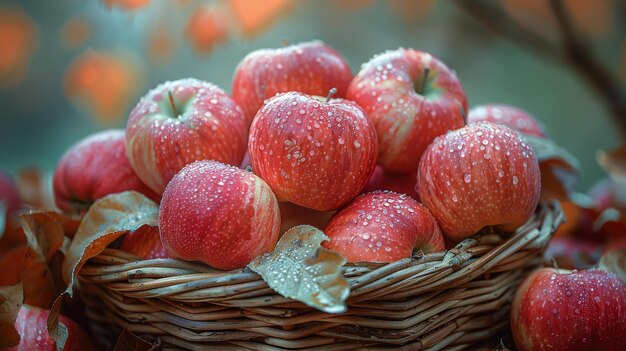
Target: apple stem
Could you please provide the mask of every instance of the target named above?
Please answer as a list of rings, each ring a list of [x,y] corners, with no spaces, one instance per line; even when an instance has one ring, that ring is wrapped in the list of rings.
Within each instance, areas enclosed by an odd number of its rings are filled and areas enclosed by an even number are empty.
[[[554,267],[555,268],[558,270],[559,268],[556,260],[555,257],[552,257],[551,260]]]
[[[168,95],[170,104],[173,112],[175,116],[178,116],[178,113],[176,109],[173,95],[171,91],[172,90],[168,90]]]
[[[430,70],[429,68],[425,68],[423,74],[423,78],[422,83],[420,89],[416,92],[418,93],[422,96],[426,88],[426,84],[428,79],[428,77]]]
[[[326,102],[329,102],[333,96],[337,94],[337,89],[333,87],[329,91],[326,100]]]

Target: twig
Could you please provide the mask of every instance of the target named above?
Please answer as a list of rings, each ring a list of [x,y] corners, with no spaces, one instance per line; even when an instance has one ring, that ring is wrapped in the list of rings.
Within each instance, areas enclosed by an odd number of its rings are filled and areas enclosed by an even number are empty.
[[[587,83],[592,86],[609,107],[615,123],[620,127],[623,137],[626,137],[626,95],[619,83],[603,66],[596,61],[590,51],[577,37],[568,15],[561,0],[549,0],[563,36],[563,48],[557,47],[544,37],[510,19],[497,7],[480,0],[459,0],[454,2],[466,13],[496,33],[507,39],[512,41],[525,48],[559,62],[567,63],[576,70]]]

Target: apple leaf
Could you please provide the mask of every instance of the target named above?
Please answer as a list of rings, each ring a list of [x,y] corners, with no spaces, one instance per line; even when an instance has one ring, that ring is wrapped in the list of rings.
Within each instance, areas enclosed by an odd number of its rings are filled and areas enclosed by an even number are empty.
[[[255,258],[248,266],[253,271],[261,276],[271,289],[285,297],[300,301],[309,306],[327,313],[342,313],[346,311],[345,301],[349,296],[349,284],[343,276],[341,268],[346,262],[345,258],[339,254],[320,247],[321,242],[328,240],[327,236],[317,228],[307,225],[300,225],[290,229],[280,239],[272,253],[266,253]]]
[[[147,340],[135,334],[126,328],[124,328],[117,341],[117,343],[113,351],[156,351],[161,349],[161,344],[160,339],[152,336],[146,336],[151,340]]]
[[[13,347],[19,344],[20,336],[15,328],[15,322],[23,301],[22,285],[19,282],[17,285],[0,287],[0,349]]]
[[[602,256],[599,263],[599,268],[609,272],[613,272],[617,274],[625,283],[626,281],[626,248],[621,248],[619,249],[611,250]]]
[[[62,224],[56,220],[63,215],[52,215],[53,212],[33,211],[21,215],[22,227],[27,240],[27,247],[22,264],[21,276],[24,290],[24,303],[46,309],[49,308],[60,291],[61,284],[59,266],[61,250],[65,240],[65,232]]]
[[[66,295],[72,297],[76,275],[88,259],[96,256],[121,235],[145,225],[158,226],[158,212],[159,208],[157,204],[140,193],[133,191],[128,191],[120,193],[108,195],[96,201],[89,209],[83,218],[69,247],[62,268],[63,278],[67,285],[65,291],[57,297],[53,304],[48,320],[48,330],[51,337],[55,340],[58,348],[63,349],[67,335],[67,329],[57,321],[63,299]]]

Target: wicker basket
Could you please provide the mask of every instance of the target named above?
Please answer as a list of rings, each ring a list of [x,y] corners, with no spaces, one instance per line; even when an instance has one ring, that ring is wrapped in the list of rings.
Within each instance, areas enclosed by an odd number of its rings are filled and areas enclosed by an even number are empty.
[[[123,326],[136,333],[157,335],[166,348],[185,348],[195,350],[222,350],[241,349],[264,350],[346,350],[359,349],[372,350],[399,349],[403,350],[438,349],[459,350],[497,338],[507,326],[509,305],[515,288],[526,273],[541,264],[541,253],[554,231],[564,219],[558,203],[541,204],[534,216],[512,235],[504,236],[494,233],[480,234],[463,241],[451,250],[418,256],[384,265],[348,265],[342,268],[351,288],[347,313],[336,315],[323,313],[277,294],[256,274],[247,269],[227,272],[215,270],[205,265],[172,259],[139,260],[130,254],[110,248],[89,261],[79,274],[81,296],[85,302],[95,336],[104,345],[111,346]]]

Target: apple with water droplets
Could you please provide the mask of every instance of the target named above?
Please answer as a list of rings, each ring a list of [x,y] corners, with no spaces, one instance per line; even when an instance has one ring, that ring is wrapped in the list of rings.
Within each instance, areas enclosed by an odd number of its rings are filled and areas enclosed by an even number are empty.
[[[513,106],[502,104],[487,104],[473,107],[468,114],[468,123],[490,122],[505,125],[524,134],[530,135],[542,138],[546,136],[543,126],[538,120],[529,113],[519,108]]]
[[[94,201],[109,194],[132,190],[138,191],[156,202],[160,201],[160,196],[148,188],[138,177],[132,168],[126,155],[125,138],[124,130],[113,129],[99,132],[87,137],[70,147],[60,159],[55,169],[53,177],[53,189],[56,206],[63,211],[70,213],[84,213]]]
[[[377,55],[365,64],[349,85],[346,98],[355,101],[365,110],[367,115],[375,125],[379,140],[379,163],[387,171],[399,173],[416,172],[421,155],[434,138],[450,130],[460,128],[464,125],[464,115],[467,110],[467,102],[464,90],[454,72],[447,67],[439,60],[428,53],[412,49],[398,49]]]
[[[193,261],[201,261],[217,269],[226,270],[243,268],[254,258],[261,254],[272,251],[278,239],[280,227],[280,212],[276,198],[267,184],[253,173],[214,161],[197,161],[185,167],[172,178],[163,195],[159,215],[159,225],[161,240],[170,256]]]
[[[271,186],[279,201],[288,201],[298,205],[319,211],[328,211],[340,208],[359,194],[367,183],[375,168],[378,149],[376,133],[372,124],[360,107],[353,102],[342,99],[318,98],[297,92],[289,92],[277,96],[267,101],[257,114],[251,127],[248,148],[254,172]]]
[[[566,350],[626,350],[626,284],[616,274],[597,269],[582,271],[572,271],[544,268],[534,272],[524,280],[517,290],[512,303],[511,316],[511,324],[513,335],[517,349],[521,351]]]
[[[168,258],[169,256],[161,241],[158,227],[145,225],[125,235],[120,248],[122,250],[130,253],[142,259]]]
[[[426,151],[421,160],[417,177],[418,189],[420,200],[432,213],[439,223],[445,235],[456,242],[476,233],[485,227],[494,226],[503,231],[512,232],[528,220],[536,208],[541,188],[541,180],[538,162],[533,150],[519,133],[505,126],[486,122],[481,122],[458,129],[436,138]]]
[[[389,191],[375,191],[361,195],[334,215],[324,231],[330,240],[324,243],[325,247],[341,254],[350,262],[392,262],[405,258],[411,257],[413,251],[418,250],[426,253],[444,250],[444,240],[440,229],[435,219],[428,209],[409,196]]]
[[[328,45],[317,40],[288,46],[282,48],[257,50],[250,53],[241,61],[236,69],[233,79],[233,98],[243,109],[249,125],[265,100],[274,96],[278,93],[296,91],[311,95],[325,96],[330,88],[336,88],[338,97],[343,98],[352,75],[349,64],[338,52]]]
[[[42,351],[58,351],[56,343],[48,333],[47,325],[47,321],[50,311],[33,306],[26,305],[22,305],[18,313],[15,323],[15,327],[20,337],[20,342],[16,347],[2,349],[6,351],[29,351],[33,350]],[[58,321],[66,327],[68,332],[67,337],[63,351],[71,351],[94,350],[95,349],[89,337],[83,329],[75,322],[66,316],[59,314]]]
[[[133,168],[141,180],[156,193],[161,194],[172,177],[186,165],[197,160],[209,159],[237,166],[241,164],[244,155],[247,135],[247,123],[242,110],[223,90],[213,84],[194,79],[184,79],[162,83],[142,98],[130,114],[126,129],[126,144],[128,157]]]

